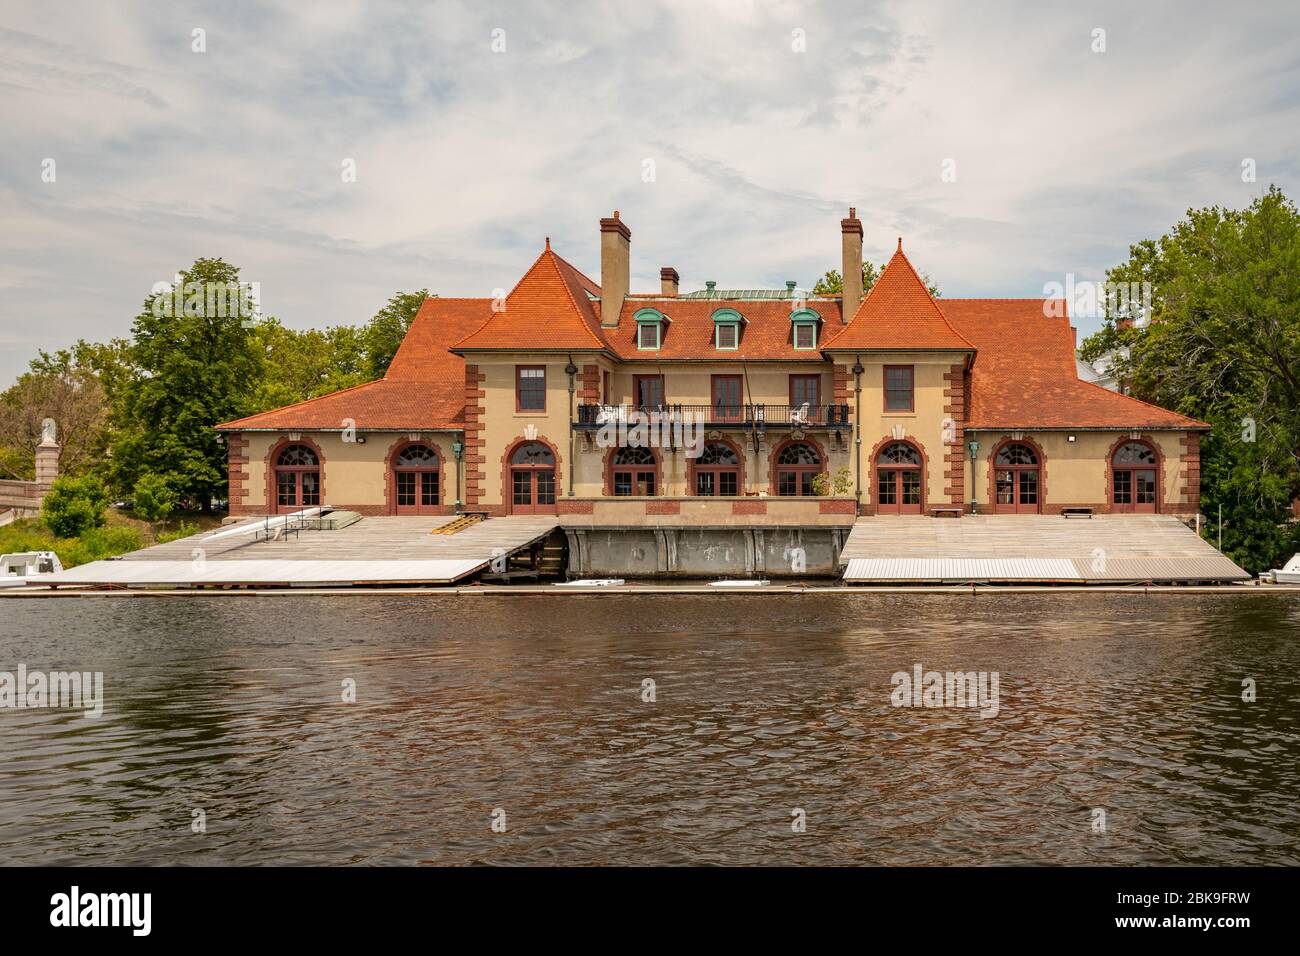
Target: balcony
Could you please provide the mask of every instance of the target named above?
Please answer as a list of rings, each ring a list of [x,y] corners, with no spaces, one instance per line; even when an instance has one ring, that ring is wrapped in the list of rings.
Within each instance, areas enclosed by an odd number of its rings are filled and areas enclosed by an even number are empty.
[[[611,405],[588,403],[579,406],[575,427],[596,429],[608,425],[648,423],[698,422],[713,428],[751,428],[782,427],[802,429],[849,429],[848,404],[797,405],[769,404],[674,404],[653,406],[639,405]]]

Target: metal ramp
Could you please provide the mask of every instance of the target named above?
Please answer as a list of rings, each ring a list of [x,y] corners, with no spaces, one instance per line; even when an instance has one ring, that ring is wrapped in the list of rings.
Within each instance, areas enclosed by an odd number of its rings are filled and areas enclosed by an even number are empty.
[[[840,555],[846,584],[930,584],[1001,583],[1084,584],[1197,583],[1248,580],[1251,576],[1176,518],[1168,515],[1099,515],[1088,521],[1075,521],[1053,515],[978,515],[952,519],[917,516],[862,517],[856,521]]]

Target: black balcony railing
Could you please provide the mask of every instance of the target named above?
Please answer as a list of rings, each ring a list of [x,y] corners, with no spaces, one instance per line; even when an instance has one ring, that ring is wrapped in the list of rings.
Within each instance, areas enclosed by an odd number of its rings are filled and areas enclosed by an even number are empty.
[[[820,428],[848,428],[848,404],[790,405],[748,403],[736,404],[719,402],[713,404],[623,405],[583,404],[578,407],[577,426],[594,428],[609,424],[644,422],[682,421],[701,422],[709,426]]]

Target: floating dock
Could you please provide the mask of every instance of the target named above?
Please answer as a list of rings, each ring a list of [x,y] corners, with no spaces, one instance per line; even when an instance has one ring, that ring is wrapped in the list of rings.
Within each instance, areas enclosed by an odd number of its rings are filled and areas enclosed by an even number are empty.
[[[559,526],[551,516],[503,517],[475,523],[456,534],[436,535],[429,532],[457,520],[455,516],[405,517],[369,517],[333,530],[305,530],[272,540],[254,540],[247,536],[211,537],[210,532],[147,548],[115,559],[94,562],[41,578],[41,585],[87,587],[237,587],[389,585],[430,585],[454,583],[490,567],[495,560],[504,566],[511,556],[539,544]]]
[[[1200,537],[1179,519],[1169,515],[1106,515],[1084,518],[1038,515],[974,515],[956,519],[919,516],[862,517],[856,521],[842,551],[843,581],[849,584],[960,584],[975,583],[1070,584],[1217,583],[1250,580],[1252,576]]]

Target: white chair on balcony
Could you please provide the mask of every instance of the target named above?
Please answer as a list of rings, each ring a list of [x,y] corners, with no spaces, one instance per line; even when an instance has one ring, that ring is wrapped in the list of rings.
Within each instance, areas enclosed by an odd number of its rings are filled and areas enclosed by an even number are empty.
[[[809,424],[810,403],[806,402],[797,408],[791,409],[790,416],[791,425],[802,426]]]

